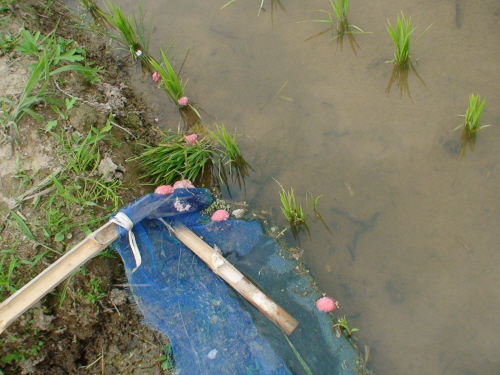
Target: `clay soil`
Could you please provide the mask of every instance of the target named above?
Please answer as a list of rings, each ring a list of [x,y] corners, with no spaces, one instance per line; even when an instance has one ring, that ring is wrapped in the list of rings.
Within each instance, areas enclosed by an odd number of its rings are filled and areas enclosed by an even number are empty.
[[[130,301],[121,260],[116,253],[109,251],[107,256],[99,256],[88,262],[84,269],[74,275],[23,315],[0,336],[0,374],[146,374],[169,373],[161,368],[160,358],[169,340],[141,324],[141,316]],[[22,0],[7,4],[0,15],[4,23],[4,29],[15,35],[22,26],[32,33],[39,30],[43,36],[53,32],[67,40],[71,39],[87,51],[87,60],[105,69],[100,82],[91,85],[86,83],[76,74],[66,74],[58,87],[50,87],[59,98],[79,97],[66,120],[59,120],[58,126],[65,131],[85,134],[91,127],[102,128],[111,112],[115,115],[114,122],[121,126],[112,128],[113,141],[100,146],[101,156],[114,164],[113,177],[122,180],[120,192],[123,205],[152,190],[140,182],[138,166],[126,160],[137,153],[137,142],[154,144],[159,135],[147,105],[131,88],[123,62],[118,64],[108,40],[81,28],[82,21],[57,0],[52,3],[40,0]],[[18,197],[64,165],[55,139],[46,130],[46,122],[58,117],[49,106],[42,103],[34,108],[46,121],[40,122],[27,115],[18,123],[19,135],[14,135],[4,124],[1,129],[3,141],[0,145],[0,212],[3,222],[0,226],[0,251],[14,247],[19,260],[31,260],[44,249],[21,233],[9,214],[13,211],[19,213],[39,241],[36,227],[44,221],[43,210],[33,208],[31,200],[19,203]],[[0,96],[17,95],[23,90],[29,77],[30,59],[13,50],[4,54],[0,60]],[[32,267],[21,262],[13,276],[12,283],[20,287],[57,259],[58,255],[50,252]],[[73,236],[65,241],[49,243],[62,254],[84,238],[85,234],[76,228]],[[96,208],[95,216],[106,218],[111,212]],[[3,288],[0,294],[0,301],[5,299],[13,292]],[[82,297],[92,292],[99,294],[95,302]],[[90,280],[99,280],[98,291],[89,285]],[[67,294],[62,303],[60,297],[63,292]],[[28,179],[19,178],[20,170]]]

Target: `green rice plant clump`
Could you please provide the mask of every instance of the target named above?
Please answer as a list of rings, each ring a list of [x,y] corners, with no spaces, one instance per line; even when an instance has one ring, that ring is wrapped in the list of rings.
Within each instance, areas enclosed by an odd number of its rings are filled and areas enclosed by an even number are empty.
[[[397,20],[395,28],[388,20],[387,30],[395,46],[396,50],[394,53],[394,60],[387,61],[398,65],[403,65],[409,62],[410,54],[410,39],[412,34],[416,28],[412,28],[412,21],[410,16],[407,20],[401,11],[401,16],[399,15],[397,16]]]
[[[300,226],[305,225],[306,222],[305,215],[301,206],[297,204],[293,188],[290,189],[290,191],[287,191],[281,186],[280,198],[282,205],[281,209],[284,216],[288,222],[292,225],[296,226]]]
[[[333,11],[336,18],[338,19],[339,23],[343,24],[347,22],[347,17],[349,4],[349,0],[329,0]]]
[[[191,144],[186,143],[184,137],[180,134],[166,134],[162,142],[157,146],[143,145],[146,149],[136,158],[132,158],[131,160],[139,159],[146,173],[143,177],[148,177],[152,179],[152,183],[157,184],[171,184],[175,181],[182,178],[188,179],[194,181],[199,174],[207,167],[210,161],[217,157],[217,153],[210,148],[206,141],[202,140]]]
[[[163,50],[161,50],[162,64],[160,64],[151,58],[150,63],[154,69],[156,69],[161,76],[161,81],[159,87],[162,88],[174,104],[179,105],[179,101],[184,95],[184,89],[187,82],[183,84],[178,75],[173,68],[168,59],[168,58]]]
[[[469,105],[465,115],[461,115],[464,117],[464,122],[453,130],[456,130],[464,126],[466,127],[467,131],[472,133],[489,126],[490,125],[480,125],[480,122],[483,110],[486,103],[486,99],[485,98],[481,100],[480,94],[476,95],[472,94],[469,97]]]
[[[139,21],[133,16],[126,17],[119,6],[114,5],[108,1],[107,6],[107,13],[100,10],[97,10],[107,23],[112,25],[121,33],[117,35],[106,33],[110,37],[120,43],[128,49],[132,57],[136,61],[140,61],[143,71],[148,72],[152,71],[150,63],[152,57],[148,54],[149,40],[149,36],[151,33],[151,29],[146,33],[144,29],[144,14],[141,7]]]
[[[216,128],[216,131],[209,131],[211,137],[217,141],[220,146],[219,150],[223,155],[225,160],[224,162],[229,165],[229,170],[231,174],[232,164],[236,163],[242,158],[242,154],[238,146],[237,135],[235,132],[231,136],[224,125],[215,124]]]

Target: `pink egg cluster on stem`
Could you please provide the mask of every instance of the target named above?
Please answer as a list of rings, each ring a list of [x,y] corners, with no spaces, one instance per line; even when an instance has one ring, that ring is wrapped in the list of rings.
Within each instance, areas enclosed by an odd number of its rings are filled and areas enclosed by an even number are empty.
[[[198,136],[197,134],[192,134],[185,136],[185,144],[189,145],[193,145],[196,144]]]
[[[316,301],[316,306],[320,311],[327,312],[331,312],[337,309],[337,305],[335,300],[333,298],[327,297],[322,297]]]
[[[152,78],[155,83],[159,83],[160,82],[162,78],[160,73],[156,71],[152,73]]]
[[[189,99],[185,96],[178,99],[178,103],[180,106],[184,106],[188,105],[189,101]]]
[[[164,195],[171,194],[174,192],[174,188],[170,185],[163,185],[157,187],[154,192],[155,194],[159,194]]]
[[[229,218],[229,214],[226,210],[222,209],[215,211],[212,215],[211,220],[217,222],[219,222],[227,220]]]

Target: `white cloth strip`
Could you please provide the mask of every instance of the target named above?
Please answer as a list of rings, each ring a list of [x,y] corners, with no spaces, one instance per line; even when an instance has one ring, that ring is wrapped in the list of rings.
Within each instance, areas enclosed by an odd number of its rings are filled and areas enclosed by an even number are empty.
[[[132,231],[133,223],[129,217],[125,214],[119,211],[114,217],[109,220],[122,228],[126,229],[128,233],[129,244],[134,257],[136,263],[136,267],[132,270],[132,274],[138,269],[142,262],[141,255],[137,245],[134,233]]]

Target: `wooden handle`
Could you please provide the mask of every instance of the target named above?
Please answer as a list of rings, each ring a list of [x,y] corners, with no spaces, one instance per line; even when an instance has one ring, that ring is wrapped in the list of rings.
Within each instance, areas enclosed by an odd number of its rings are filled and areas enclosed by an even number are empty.
[[[185,226],[179,223],[175,223],[173,227],[174,235],[185,245],[204,261],[210,269],[224,280],[267,317],[284,331],[289,336],[298,325],[298,321],[296,320],[266,295],[249,280],[221,255]]]
[[[105,248],[118,237],[118,232],[114,223],[108,222],[97,230],[90,234],[82,241],[24,286],[6,300],[0,304],[0,334],[18,317],[31,307],[40,299],[52,290],[75,270],[100,251]]]

